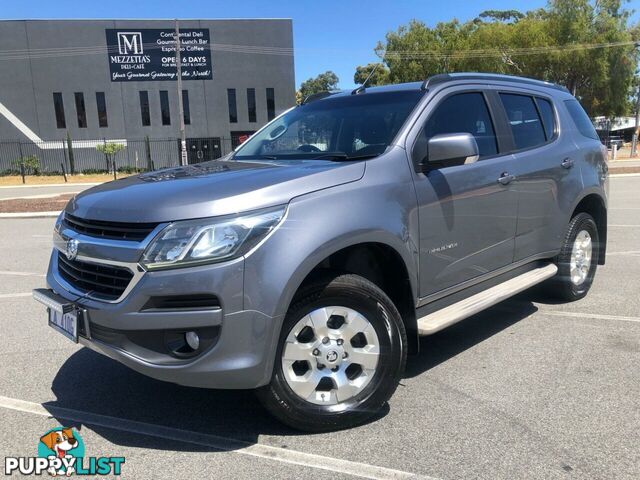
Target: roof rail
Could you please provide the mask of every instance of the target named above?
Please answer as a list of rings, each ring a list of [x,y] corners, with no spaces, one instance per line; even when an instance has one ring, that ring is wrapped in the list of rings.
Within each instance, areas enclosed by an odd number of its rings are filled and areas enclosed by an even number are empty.
[[[320,92],[306,96],[300,105],[302,105],[313,102],[314,101],[322,99],[340,92],[338,91],[322,91],[324,92]]]
[[[488,80],[514,82],[551,88],[565,92],[569,92],[565,87],[553,83],[531,78],[501,74],[482,73],[470,72],[460,73],[438,74],[427,78],[422,84],[421,89],[426,90],[430,87],[440,84],[456,80]]]

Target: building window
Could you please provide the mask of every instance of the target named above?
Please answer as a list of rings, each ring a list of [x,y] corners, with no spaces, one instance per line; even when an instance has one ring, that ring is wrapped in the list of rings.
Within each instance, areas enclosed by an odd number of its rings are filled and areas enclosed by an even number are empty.
[[[188,91],[183,89],[182,94],[183,110],[183,114],[184,124],[186,125],[190,125],[190,111],[189,100]]]
[[[170,111],[169,102],[168,91],[160,91],[161,116],[162,125],[170,125],[171,121],[170,120]]]
[[[255,88],[247,88],[247,100],[248,112],[249,122],[256,122],[256,105]]]
[[[144,126],[150,126],[151,124],[148,91],[140,91],[139,93],[140,105],[142,124]]]
[[[98,116],[99,127],[108,127],[108,121],[106,105],[105,92],[96,92],[96,100]]]
[[[236,89],[228,89],[227,92],[228,99],[229,119],[229,123],[237,123],[238,121],[237,113],[236,96]]]
[[[231,145],[233,149],[234,149],[246,141],[249,137],[255,133],[255,131],[231,131]]]
[[[66,129],[66,124],[64,108],[62,93],[58,92],[53,92],[53,101],[54,105],[56,122],[57,128],[62,129]]]
[[[266,91],[267,114],[267,118],[269,121],[275,118],[275,94],[273,88],[267,88]]]
[[[74,92],[75,100],[75,104],[77,117],[78,127],[81,128],[87,128],[87,122],[85,104],[84,100],[84,96],[82,92]]]

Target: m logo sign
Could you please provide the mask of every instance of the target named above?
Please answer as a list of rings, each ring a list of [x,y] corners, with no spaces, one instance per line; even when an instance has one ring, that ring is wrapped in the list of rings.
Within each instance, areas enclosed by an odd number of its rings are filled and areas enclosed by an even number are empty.
[[[139,55],[143,53],[142,32],[118,32],[117,36],[119,53],[121,55]]]
[[[105,29],[105,33],[111,80],[115,82],[126,81],[176,81],[177,73],[175,57],[175,29],[170,27],[162,29],[148,29],[138,28],[132,25],[116,29]],[[212,79],[212,67],[209,29],[185,29],[180,30],[182,62],[182,80],[203,80]]]

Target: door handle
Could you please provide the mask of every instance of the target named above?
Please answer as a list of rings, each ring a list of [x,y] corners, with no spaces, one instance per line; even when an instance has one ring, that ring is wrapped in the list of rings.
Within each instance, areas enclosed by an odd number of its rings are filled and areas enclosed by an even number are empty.
[[[561,163],[561,166],[566,169],[568,169],[572,167],[574,163],[574,161],[570,158],[566,157]]]
[[[516,178],[515,175],[510,174],[507,172],[503,172],[499,178],[498,177],[498,182],[503,185],[506,185],[512,182]]]

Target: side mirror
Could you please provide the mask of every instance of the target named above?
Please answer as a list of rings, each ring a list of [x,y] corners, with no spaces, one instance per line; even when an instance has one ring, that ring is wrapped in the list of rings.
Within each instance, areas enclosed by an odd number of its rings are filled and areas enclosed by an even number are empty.
[[[460,162],[460,164],[467,164],[476,162],[479,157],[479,151],[477,143],[473,135],[466,133],[455,133],[451,134],[442,134],[431,137],[428,142],[427,151],[427,155],[424,160],[429,163],[452,162]]]

